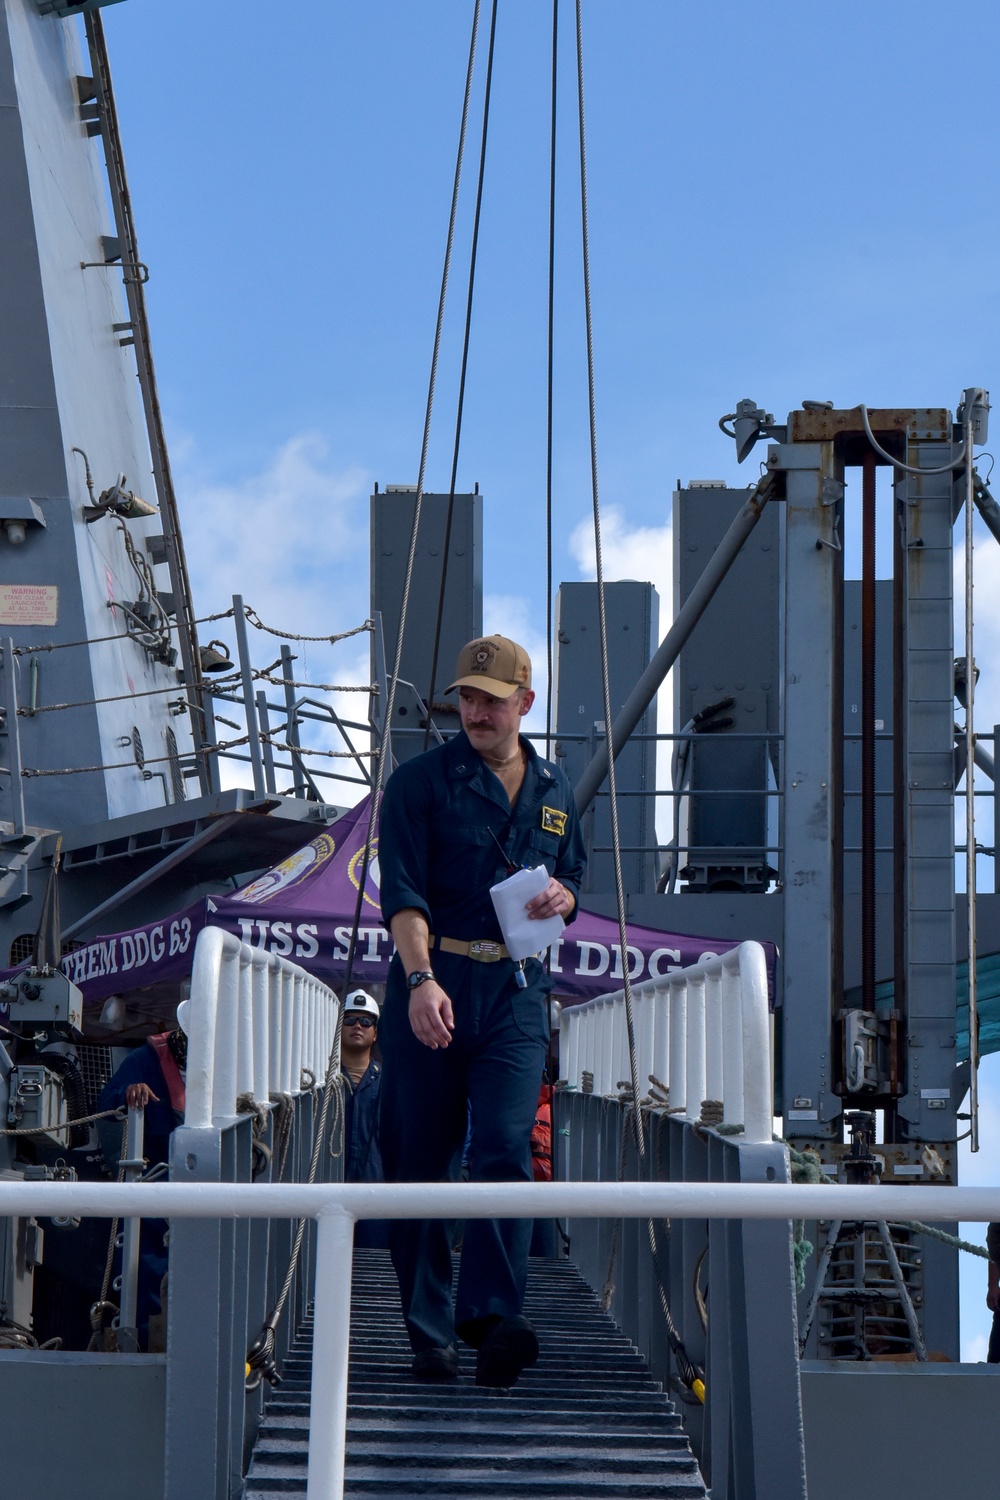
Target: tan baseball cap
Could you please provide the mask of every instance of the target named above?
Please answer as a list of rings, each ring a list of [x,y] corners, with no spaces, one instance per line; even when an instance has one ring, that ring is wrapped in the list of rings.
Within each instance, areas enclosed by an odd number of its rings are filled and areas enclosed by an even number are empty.
[[[477,688],[498,698],[508,698],[519,688],[531,688],[531,663],[527,652],[518,643],[497,634],[471,640],[459,654],[456,669],[456,679],[446,691],[450,692],[461,687]]]

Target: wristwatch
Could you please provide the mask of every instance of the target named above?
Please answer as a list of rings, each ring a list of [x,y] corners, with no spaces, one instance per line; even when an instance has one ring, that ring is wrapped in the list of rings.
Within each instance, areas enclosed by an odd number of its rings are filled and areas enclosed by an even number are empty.
[[[407,986],[410,991],[414,990],[426,981],[434,981],[435,977],[433,973],[429,971],[414,971],[407,976]]]

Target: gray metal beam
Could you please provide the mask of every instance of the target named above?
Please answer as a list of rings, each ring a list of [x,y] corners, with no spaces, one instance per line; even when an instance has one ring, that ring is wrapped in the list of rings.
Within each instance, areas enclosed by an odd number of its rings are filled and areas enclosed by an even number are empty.
[[[154,883],[165,874],[187,859],[193,852],[216,839],[231,828],[244,814],[232,813],[212,823],[181,845],[160,861],[75,922],[61,934],[64,941],[84,930],[108,912],[120,906],[132,896]]]
[[[952,749],[954,730],[953,552],[954,484],[951,472],[916,475],[899,472],[895,488],[903,513],[905,560],[906,654],[904,715],[907,815],[905,858],[905,920],[902,1002],[906,1009],[907,1053],[906,1091],[897,1108],[910,1140],[939,1141],[955,1138],[955,967],[954,766]],[[928,442],[910,443],[907,462],[932,470],[938,468],[954,451],[952,443]]]
[[[975,470],[973,476],[973,495],[976,506],[982,518],[995,539],[1000,543],[1000,507],[987,486]]]
[[[786,474],[784,590],[784,658],[783,751],[781,768],[785,918],[783,1029],[783,1109],[786,1137],[829,1138],[842,1109],[833,1089],[832,1012],[841,987],[841,876],[838,834],[842,803],[842,643],[841,639],[843,471],[832,442],[786,444],[769,449],[769,462]]]
[[[724,536],[696,586],[692,591],[613,724],[610,737],[617,758],[649,706],[698,622],[759,519],[764,506],[774,493],[774,476],[768,473],[750,493],[745,504]],[[606,739],[581,776],[576,788],[575,799],[580,817],[586,812],[605,779],[609,764],[608,743]]]

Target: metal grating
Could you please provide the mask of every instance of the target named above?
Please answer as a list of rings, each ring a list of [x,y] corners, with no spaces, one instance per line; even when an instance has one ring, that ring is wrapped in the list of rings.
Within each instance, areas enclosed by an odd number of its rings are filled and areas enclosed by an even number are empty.
[[[24,933],[16,936],[11,942],[9,954],[9,967],[15,967],[31,959],[33,951],[35,937],[35,933]]]
[[[113,1051],[110,1045],[98,1043],[78,1046],[76,1050],[76,1060],[82,1076],[88,1105],[88,1112],[95,1111],[97,1100],[105,1084],[114,1072]]]

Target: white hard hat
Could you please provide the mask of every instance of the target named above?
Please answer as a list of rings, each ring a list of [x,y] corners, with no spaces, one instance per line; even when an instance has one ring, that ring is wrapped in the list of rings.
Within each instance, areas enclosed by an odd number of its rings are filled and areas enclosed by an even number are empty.
[[[352,1012],[356,1013],[360,1012],[372,1016],[377,1022],[379,1018],[379,1006],[373,997],[362,989],[355,989],[348,993],[344,1002],[344,1019],[346,1020]]]

